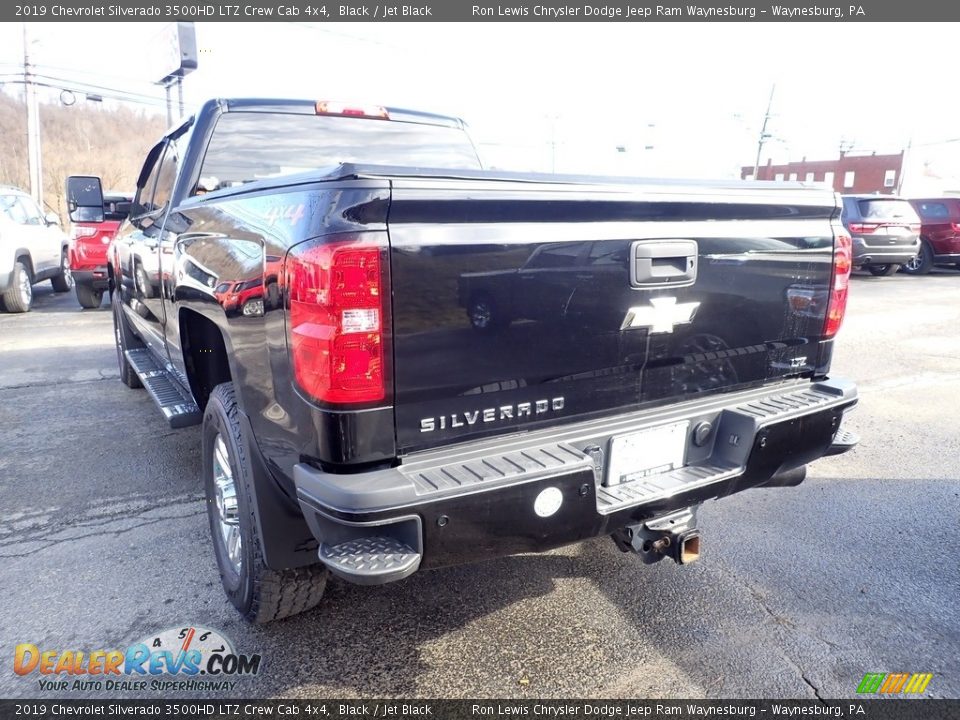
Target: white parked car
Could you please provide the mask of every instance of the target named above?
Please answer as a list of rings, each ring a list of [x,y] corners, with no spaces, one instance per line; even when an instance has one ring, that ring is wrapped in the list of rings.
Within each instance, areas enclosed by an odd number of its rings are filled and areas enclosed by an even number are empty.
[[[30,195],[16,188],[0,186],[0,307],[8,312],[20,313],[29,311],[33,298],[33,284],[49,279],[55,292],[67,292],[73,287],[67,251],[68,238],[59,225],[59,219],[55,213],[44,214]]]

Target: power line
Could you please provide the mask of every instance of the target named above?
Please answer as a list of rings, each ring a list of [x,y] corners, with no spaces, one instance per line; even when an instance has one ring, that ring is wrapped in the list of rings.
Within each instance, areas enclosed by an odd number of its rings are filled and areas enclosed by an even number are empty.
[[[165,107],[165,99],[154,97],[65,78],[55,77],[37,73],[30,75],[36,79],[33,84],[50,89],[66,90],[113,100],[151,106]],[[0,75],[0,83],[9,84],[23,84],[24,80],[21,74],[8,73]]]
[[[146,87],[153,84],[146,81],[138,81],[137,78],[81,69],[40,62],[35,62],[31,64],[35,68],[46,69],[56,71],[64,71],[73,75],[83,75],[96,78],[102,78],[110,80],[119,80],[127,82],[142,82]],[[0,63],[0,68],[10,68],[14,71],[22,72],[21,66],[13,63]]]

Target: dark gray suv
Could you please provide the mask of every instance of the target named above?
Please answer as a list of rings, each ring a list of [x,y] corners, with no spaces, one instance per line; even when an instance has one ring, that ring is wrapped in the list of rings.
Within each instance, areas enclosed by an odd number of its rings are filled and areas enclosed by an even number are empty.
[[[913,260],[920,250],[920,219],[908,201],[899,197],[883,195],[843,195],[843,207],[842,220],[851,235],[853,244],[853,266],[865,268],[874,275],[894,275],[900,266]]]

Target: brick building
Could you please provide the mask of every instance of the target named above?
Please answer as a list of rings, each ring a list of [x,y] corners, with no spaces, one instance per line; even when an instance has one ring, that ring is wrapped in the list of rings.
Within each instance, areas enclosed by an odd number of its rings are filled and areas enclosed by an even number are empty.
[[[835,191],[847,194],[858,193],[872,193],[891,194],[896,193],[901,181],[904,153],[885,155],[851,155],[841,152],[840,157],[834,160],[809,161],[805,158],[801,161],[775,165],[770,160],[758,169],[758,180],[825,182],[833,187]],[[741,167],[741,179],[752,179],[753,165]]]

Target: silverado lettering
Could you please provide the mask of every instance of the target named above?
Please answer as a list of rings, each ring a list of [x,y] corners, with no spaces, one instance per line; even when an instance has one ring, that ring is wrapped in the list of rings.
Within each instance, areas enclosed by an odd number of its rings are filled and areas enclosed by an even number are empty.
[[[834,340],[844,315],[853,250],[833,191],[788,183],[659,181],[524,174],[484,170],[460,119],[383,107],[308,100],[218,99],[167,133],[146,156],[129,212],[103,256],[90,261],[108,275],[93,289],[110,294],[120,380],[133,389],[144,385],[170,427],[200,425],[201,466],[212,544],[226,595],[245,619],[262,623],[304,611],[320,602],[328,574],[363,585],[397,582],[420,570],[560,547],[603,533],[644,563],[697,561],[701,542],[696,513],[701,503],[752,488],[797,485],[810,461],[851,449],[858,440],[840,425],[858,399],[855,385],[829,375]],[[73,221],[101,221],[105,205],[99,178],[68,178],[67,197]]]
[[[423,418],[420,422],[420,432],[431,432],[437,429],[454,428],[476,425],[478,421],[485,423],[495,422],[499,420],[508,420],[528,418],[554,411],[561,411],[564,406],[564,397],[558,397],[551,400],[541,400],[497,407],[473,411],[466,411],[438,417]]]

